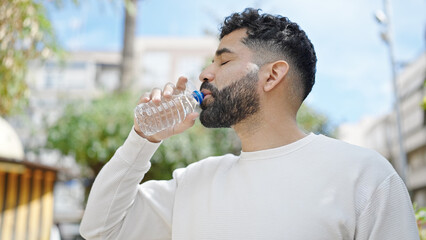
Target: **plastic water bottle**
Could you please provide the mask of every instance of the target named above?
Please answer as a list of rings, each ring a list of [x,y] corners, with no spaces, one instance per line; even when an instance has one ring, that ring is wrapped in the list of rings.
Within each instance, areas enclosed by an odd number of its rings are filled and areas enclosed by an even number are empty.
[[[203,93],[197,90],[193,84],[188,80],[185,91],[181,91],[172,96],[170,100],[164,100],[164,98],[158,106],[152,102],[144,103],[137,105],[134,111],[136,119],[141,131],[147,136],[153,135],[159,132],[172,127],[177,124],[182,122],[188,114],[194,112],[201,103],[204,97]]]

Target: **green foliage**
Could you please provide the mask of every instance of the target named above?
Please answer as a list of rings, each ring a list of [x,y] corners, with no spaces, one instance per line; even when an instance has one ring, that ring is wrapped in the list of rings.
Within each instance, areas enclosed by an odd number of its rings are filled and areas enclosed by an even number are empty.
[[[133,119],[132,111],[135,104],[133,95],[126,93],[108,94],[92,102],[75,102],[67,106],[61,118],[52,126],[48,130],[47,147],[57,149],[64,155],[73,155],[79,164],[90,167],[96,174],[104,164],[111,158],[118,147],[123,143],[132,127]]]
[[[64,8],[64,1],[62,0],[49,0],[49,2],[53,3],[56,8],[61,9],[59,8]],[[74,5],[77,6],[79,5],[80,1],[78,0],[71,0]],[[70,2],[69,0],[65,2]]]
[[[300,127],[306,131],[307,132],[312,132],[317,134],[321,134],[329,136],[334,136],[334,128],[331,124],[328,118],[324,115],[320,113],[319,113],[310,107],[304,104],[303,104],[300,109],[297,116],[297,121]]]
[[[420,237],[421,240],[426,240],[426,207],[420,208],[418,207],[416,203],[414,203],[413,206],[415,213],[415,215],[419,231]]]
[[[18,112],[25,106],[27,101],[28,89],[25,81],[25,77],[27,69],[27,64],[29,60],[38,58],[45,59],[55,53],[59,52],[56,40],[52,30],[52,26],[46,16],[46,11],[42,4],[35,0],[20,1],[16,0],[10,1],[2,0],[0,3],[0,79],[0,115],[4,116],[13,114]]]
[[[136,4],[137,4],[136,0],[124,0],[124,3],[126,11],[128,11],[128,13],[132,16],[136,16],[137,8]]]
[[[423,96],[422,106],[425,111],[426,109],[426,95],[424,98]]]
[[[424,96],[421,104],[424,110],[426,110],[426,81],[425,79],[423,87],[424,91]]]

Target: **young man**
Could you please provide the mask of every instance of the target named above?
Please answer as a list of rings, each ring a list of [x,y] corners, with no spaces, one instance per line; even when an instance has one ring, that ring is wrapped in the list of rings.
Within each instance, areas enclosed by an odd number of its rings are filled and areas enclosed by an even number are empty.
[[[200,74],[201,90],[205,95],[199,120],[207,127],[232,127],[241,139],[242,151],[240,156],[228,155],[207,158],[175,172],[171,181],[150,181],[140,185],[141,180],[150,167],[150,159],[163,139],[182,132],[192,126],[198,114],[190,114],[184,122],[173,128],[149,137],[142,134],[136,122],[128,138],[100,173],[93,186],[81,227],[81,234],[88,239],[118,239],[122,240],[141,239],[227,239],[231,240],[266,239],[354,239],[397,240],[418,239],[418,233],[409,195],[403,183],[388,161],[375,152],[354,146],[320,135],[306,134],[297,127],[296,112],[314,85],[316,57],[313,45],[299,26],[284,17],[260,14],[258,10],[248,9],[227,17],[221,30],[220,42],[212,63]],[[170,98],[175,86],[168,83],[163,90],[155,89],[140,101],[159,103],[162,98]],[[186,78],[179,78],[176,88],[185,89]]]

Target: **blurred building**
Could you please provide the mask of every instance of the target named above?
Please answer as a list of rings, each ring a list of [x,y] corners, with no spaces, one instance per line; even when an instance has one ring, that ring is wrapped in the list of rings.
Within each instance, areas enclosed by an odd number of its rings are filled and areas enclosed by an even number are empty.
[[[401,115],[403,142],[407,156],[406,184],[412,196],[413,202],[417,202],[420,206],[426,206],[426,111],[422,108],[421,104],[426,94],[425,86],[426,76],[426,51],[417,59],[408,65],[401,71],[397,77],[397,85],[400,93]],[[339,128],[339,138],[345,141],[362,146],[374,149],[389,159],[400,174],[403,168],[399,160],[399,150],[396,125],[396,117],[394,112],[383,116],[365,119],[356,124],[344,125]]]
[[[31,89],[31,97],[38,100],[34,105],[45,107],[49,107],[49,103],[55,104],[64,99],[76,99],[93,98],[100,91],[111,91],[117,88],[119,84],[119,75],[121,56],[121,52],[92,52],[80,51],[78,52],[71,52],[66,55],[64,63],[54,59],[43,62],[33,62],[29,67],[29,72],[27,79]],[[212,37],[196,38],[137,38],[135,52],[137,69],[134,87],[138,89],[150,89],[154,87],[161,87],[168,82],[176,82],[179,76],[186,76],[194,82],[198,82],[198,76],[202,69],[213,55],[218,41]]]
[[[53,220],[53,214],[54,204],[53,193],[54,183],[56,179],[57,169],[53,167],[27,161],[25,158],[23,148],[18,136],[10,125],[4,119],[0,118],[0,159],[0,239],[4,240],[21,239],[41,239],[46,240],[50,239]]]
[[[119,87],[121,52],[96,52],[80,51],[67,53],[63,61],[56,59],[49,59],[44,62],[34,61],[29,64],[27,78],[27,82],[30,88],[29,107],[24,115],[10,120],[21,138],[29,160],[36,161],[43,158],[44,163],[57,165],[59,156],[53,157],[52,152],[41,149],[46,140],[45,126],[59,118],[66,105],[74,100],[91,100],[105,92],[111,92]],[[168,82],[176,82],[179,76],[186,76],[198,86],[202,83],[198,79],[198,75],[214,54],[218,40],[212,37],[187,38],[153,37],[136,38],[135,49],[136,78],[133,84],[132,90],[139,91],[140,95],[154,87],[162,87]],[[62,159],[60,167],[71,169],[72,175],[78,174],[78,169],[72,170],[75,166],[67,159]],[[33,154],[33,149],[38,149],[36,154]]]
[[[89,100],[94,98],[104,91],[112,91],[119,87],[121,52],[91,52],[81,51],[68,53],[63,62],[51,58],[45,62],[35,61],[31,63],[28,70],[27,79],[31,92],[30,99],[30,107],[27,113],[31,122],[37,125],[41,125],[43,121],[51,122],[58,118],[65,104],[75,99],[85,99]],[[168,82],[176,82],[179,76],[186,76],[199,87],[198,75],[213,55],[217,45],[217,39],[212,37],[193,38],[143,37],[136,40],[135,54],[136,58],[136,79],[131,88],[142,93],[154,87],[162,87]],[[25,146],[32,146],[36,142],[44,142],[43,135],[37,136],[29,136],[30,132],[25,131],[19,134],[24,137],[23,142]],[[17,123],[17,130],[25,129],[26,122]]]
[[[200,85],[198,77],[202,70],[213,57],[219,41],[214,37],[192,38],[162,38],[152,37],[150,38],[139,38],[136,42],[137,76],[136,87],[140,89],[150,89],[153,87],[161,87],[168,82],[176,82],[179,76],[186,76],[197,85]]]

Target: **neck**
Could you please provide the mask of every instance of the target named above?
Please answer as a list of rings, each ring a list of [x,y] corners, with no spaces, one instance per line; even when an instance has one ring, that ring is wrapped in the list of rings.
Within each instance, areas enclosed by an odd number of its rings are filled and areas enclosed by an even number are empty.
[[[271,115],[269,117],[263,119],[258,117],[254,117],[246,120],[234,126],[233,127],[241,141],[243,152],[249,152],[263,150],[283,146],[294,142],[306,136],[306,135],[297,125],[295,117]]]

